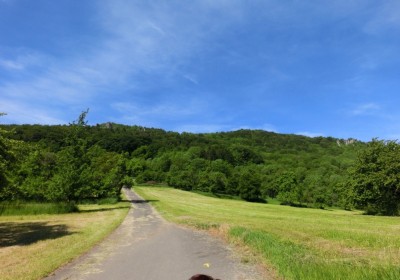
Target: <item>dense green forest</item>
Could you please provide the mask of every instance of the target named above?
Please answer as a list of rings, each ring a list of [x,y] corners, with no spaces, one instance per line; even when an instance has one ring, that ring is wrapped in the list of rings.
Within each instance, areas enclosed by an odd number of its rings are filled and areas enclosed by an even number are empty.
[[[380,151],[385,154],[385,147],[398,147],[398,143],[373,140],[370,144],[351,139],[338,139],[330,137],[309,137],[297,135],[281,134],[259,130],[243,130],[228,132],[195,134],[170,132],[159,129],[110,123],[88,126],[85,120],[87,112],[83,112],[78,119],[69,125],[0,125],[0,200],[74,201],[112,197],[117,197],[123,184],[161,183],[184,190],[203,192],[225,197],[236,197],[250,201],[265,201],[274,198],[285,204],[296,206],[318,207],[335,206],[347,209],[355,206],[371,213],[398,214],[398,199],[391,202],[390,210],[375,205],[377,194],[364,196],[365,186],[371,183],[364,180],[364,166],[368,160],[368,151],[382,145]],[[397,179],[396,174],[392,176],[392,181]]]

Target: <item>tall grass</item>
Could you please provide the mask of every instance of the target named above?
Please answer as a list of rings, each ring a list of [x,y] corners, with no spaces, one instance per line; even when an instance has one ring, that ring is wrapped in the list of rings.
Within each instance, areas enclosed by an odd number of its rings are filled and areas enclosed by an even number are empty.
[[[257,252],[261,254],[272,264],[277,267],[281,275],[289,279],[309,279],[318,280],[322,279],[326,280],[347,279],[400,279],[400,267],[392,266],[367,266],[361,262],[354,261],[343,259],[334,261],[323,258],[323,255],[311,251],[306,247],[287,240],[281,240],[279,237],[264,231],[251,230],[240,227],[232,227],[229,232],[230,237],[235,240],[239,240]]]
[[[15,201],[7,201],[3,202],[0,202],[0,216],[25,215],[31,215],[54,214],[61,214],[77,212],[79,211],[76,203],[72,202],[59,202],[55,203],[47,202],[37,202]],[[105,198],[79,201],[79,205],[92,204],[102,205],[113,204],[117,204],[120,200],[116,197],[109,197]]]
[[[262,258],[265,263],[276,270],[279,275],[287,279],[400,279],[400,217],[383,217],[367,216],[355,211],[310,209],[276,205],[248,203],[239,201],[212,198],[173,189],[140,187],[136,189],[145,199],[152,200],[155,206],[164,217],[172,221],[204,229],[217,227],[222,225],[230,230],[224,230],[229,240],[247,247]]]
[[[67,203],[63,202],[57,203],[44,203],[32,202],[14,201],[9,202],[0,202],[0,216],[23,215],[29,215],[52,214],[59,214],[70,213],[78,211],[77,206],[73,203]]]

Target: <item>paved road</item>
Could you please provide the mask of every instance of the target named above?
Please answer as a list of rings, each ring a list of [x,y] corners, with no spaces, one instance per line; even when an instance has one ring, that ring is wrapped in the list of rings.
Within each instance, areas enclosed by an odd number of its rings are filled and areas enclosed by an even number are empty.
[[[159,215],[150,205],[131,190],[125,190],[128,197],[132,202],[133,206],[121,226],[103,242],[88,253],[57,271],[45,279],[50,280],[56,279],[103,280],[133,279],[138,280],[186,280],[196,273],[203,273],[224,280],[255,280],[262,279],[254,268],[240,263],[229,248],[220,241],[204,233],[180,227],[164,220]]]

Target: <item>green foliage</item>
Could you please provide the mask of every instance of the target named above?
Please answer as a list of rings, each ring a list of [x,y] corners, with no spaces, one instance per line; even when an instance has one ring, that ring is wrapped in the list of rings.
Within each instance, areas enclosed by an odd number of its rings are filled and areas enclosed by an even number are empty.
[[[9,185],[0,194],[7,197],[49,200],[76,200],[84,197],[113,196],[118,190],[117,185],[154,182],[166,183],[176,188],[242,197],[247,200],[274,198],[278,197],[283,200],[315,207],[348,205],[346,184],[348,176],[348,169],[354,161],[357,150],[363,148],[363,143],[323,137],[311,138],[302,136],[279,134],[258,130],[242,130],[231,132],[200,134],[167,132],[159,129],[120,125],[113,123],[100,124],[93,126],[87,125],[86,117],[89,111],[84,111],[77,120],[66,126],[16,125],[0,126],[5,131],[16,131],[7,135],[7,139],[22,140],[30,147],[26,153],[22,153],[13,167],[7,170]],[[293,174],[295,181],[285,187],[281,177],[286,173]],[[251,180],[249,174],[256,179]]]
[[[235,165],[243,165],[247,163],[250,163],[259,164],[263,163],[263,159],[257,152],[250,148],[246,146],[242,145],[233,145],[231,149],[234,160]]]
[[[12,131],[6,130],[0,127],[0,201],[14,198],[16,194],[12,187],[13,179],[12,175],[12,171],[18,161],[16,153],[20,145],[20,142],[10,139],[10,135],[14,132]],[[0,117],[6,114],[0,112]]]
[[[114,153],[108,152],[96,145],[89,148],[85,147],[70,146],[63,149],[58,153],[58,160],[57,169],[49,184],[49,194],[46,198],[52,201],[78,201],[82,199],[91,199],[109,197],[118,197],[122,184],[125,172],[124,156]]]
[[[261,193],[260,189],[261,185],[260,179],[257,177],[257,173],[256,172],[252,172],[252,168],[247,168],[241,171],[239,178],[238,186],[239,190],[239,196],[243,199],[247,201],[259,201],[261,197]]]
[[[166,182],[170,185],[183,190],[192,190],[194,184],[194,180],[192,179],[197,179],[193,176],[194,174],[187,170],[182,170],[184,171],[178,171],[170,172]]]
[[[30,200],[41,201],[46,200],[46,197],[50,195],[49,183],[56,171],[56,167],[58,163],[56,154],[45,150],[37,149],[30,147],[28,153],[22,161],[18,173],[18,182],[17,184],[19,191],[18,191],[20,198]]]
[[[400,145],[394,141],[379,141],[375,139],[369,142],[365,150],[360,153],[352,171],[350,181],[352,197],[356,206],[364,210],[370,214],[399,215],[400,205]]]
[[[221,172],[216,171],[212,171],[210,172],[203,172],[201,175],[200,183],[201,187],[200,190],[204,190],[214,194],[222,194],[226,193],[226,189],[228,182],[225,174]]]
[[[4,175],[13,174],[12,184],[7,179],[7,184],[3,184],[0,189],[0,198],[10,200],[20,199],[25,200],[61,202],[70,202],[88,199],[118,198],[122,184],[129,182],[126,178],[126,162],[125,155],[107,151],[96,144],[91,144],[90,134],[87,133],[87,123],[85,119],[88,111],[84,111],[79,117],[78,120],[72,123],[69,127],[65,142],[56,150],[43,146],[41,142],[34,144],[24,143],[19,147],[11,149],[11,145],[4,145],[4,157],[7,161],[6,170],[0,174]],[[3,143],[21,143],[14,140],[0,138]],[[12,154],[18,154],[18,160],[13,159],[10,165]]]
[[[303,193],[302,192],[302,188],[301,184],[299,184],[294,173],[292,172],[285,172],[279,176],[276,180],[277,189],[279,190],[279,193],[277,197],[283,204],[294,205],[295,205],[302,202]]]

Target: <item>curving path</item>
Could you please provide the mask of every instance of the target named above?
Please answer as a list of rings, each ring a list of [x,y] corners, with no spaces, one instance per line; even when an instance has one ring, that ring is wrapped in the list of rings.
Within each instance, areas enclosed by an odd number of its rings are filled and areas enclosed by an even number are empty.
[[[161,218],[151,205],[129,189],[124,189],[126,194],[133,204],[127,216],[119,228],[104,241],[88,253],[56,271],[46,279],[50,280],[54,279],[105,280],[131,279],[138,280],[188,280],[193,274],[204,273],[223,280],[257,280],[262,278],[253,267],[241,264],[239,260],[233,256],[233,252],[221,242],[205,233],[184,228],[168,222]]]

